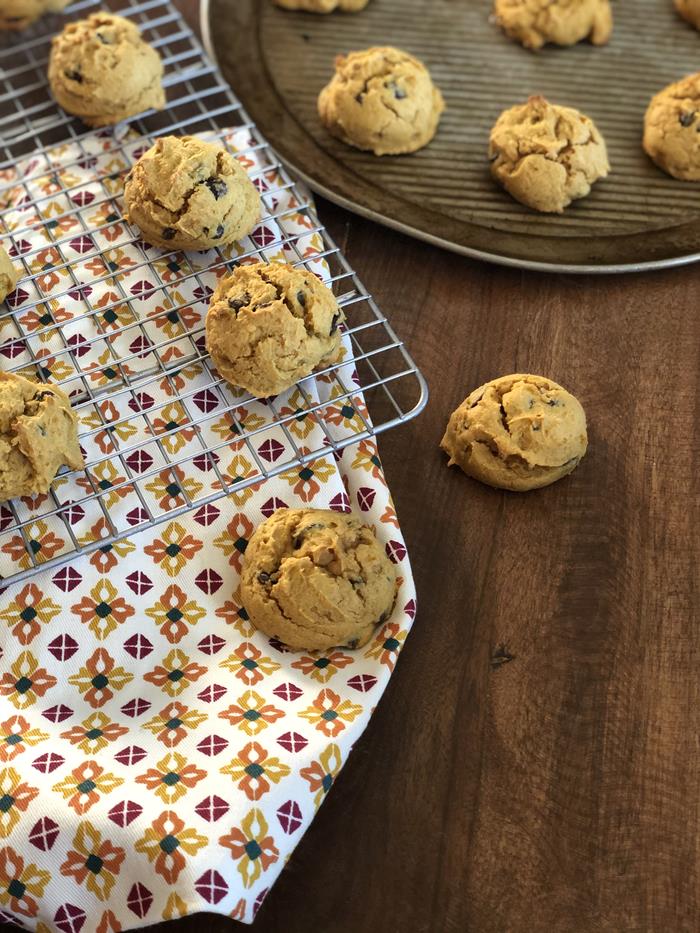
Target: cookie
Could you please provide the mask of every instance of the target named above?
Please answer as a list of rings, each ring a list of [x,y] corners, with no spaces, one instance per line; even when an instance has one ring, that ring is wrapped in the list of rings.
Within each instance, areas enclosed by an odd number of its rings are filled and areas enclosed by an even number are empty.
[[[346,12],[354,12],[359,11],[365,8],[369,0],[274,0],[278,6],[288,10],[299,10],[307,12],[320,13],[328,13],[338,10]]]
[[[340,358],[341,340],[339,326],[344,316],[331,291],[311,272],[280,263],[256,263],[238,266],[231,275],[221,280],[212,297],[206,320],[206,341],[208,350],[220,375],[231,384],[242,387],[258,397],[267,397],[279,394],[316,369],[330,365]]]
[[[668,86],[653,97],[647,109],[644,122],[643,148],[657,166],[670,175],[681,180],[700,181],[700,73],[696,73]]]
[[[537,50],[547,43],[568,47],[587,38],[594,45],[607,44],[612,32],[613,22],[609,0],[495,0],[494,11],[496,21],[507,35],[527,48]]]
[[[561,213],[572,201],[587,196],[596,181],[607,176],[610,169],[605,141],[592,120],[574,109],[551,104],[542,97],[531,97],[526,104],[518,105],[503,112],[490,132],[489,157],[492,177],[515,199],[536,210],[543,212]]]
[[[0,302],[4,301],[8,294],[13,291],[19,278],[19,273],[13,264],[9,256],[3,247],[0,246]]]
[[[76,470],[85,467],[77,436],[77,419],[66,394],[52,384],[38,384],[18,375],[0,372],[0,502],[12,498],[47,492],[59,468],[65,464]]]
[[[70,0],[3,0],[0,9],[0,30],[16,30],[23,29],[43,15],[50,12],[57,12],[65,8]]]
[[[674,0],[675,7],[681,16],[688,22],[696,28],[700,30],[700,0]]]
[[[244,553],[241,581],[241,600],[253,624],[264,633],[297,650],[320,651],[335,647],[360,648],[369,641],[376,627],[390,616],[396,598],[397,584],[395,568],[370,527],[350,515],[321,509],[280,509],[256,529]]]
[[[261,198],[240,162],[219,145],[190,136],[166,136],[159,139],[137,162],[127,176],[124,193],[128,217],[141,231],[145,240],[150,244],[171,249],[202,250],[240,240],[254,228],[261,216]]]
[[[493,380],[473,391],[451,416],[440,446],[450,455],[449,465],[457,464],[467,475],[491,486],[514,491],[526,491],[549,485],[573,471],[587,451],[587,434],[585,412],[577,399],[552,380],[536,375],[513,374]]]
[[[330,82],[321,92],[318,99],[318,109],[321,122],[331,134],[349,145],[379,155],[395,155],[413,152],[428,144],[435,135],[441,114],[445,108],[443,96],[433,83],[427,68],[417,59],[405,52],[391,47],[375,47],[337,57],[335,61],[336,71]]]
[[[60,34],[53,39],[48,72],[52,93],[60,106],[92,127],[111,125],[152,108],[158,110],[165,106],[165,94],[162,86],[163,66],[159,54],[143,40],[136,25],[123,17],[105,13],[94,13],[86,19],[69,23]]]

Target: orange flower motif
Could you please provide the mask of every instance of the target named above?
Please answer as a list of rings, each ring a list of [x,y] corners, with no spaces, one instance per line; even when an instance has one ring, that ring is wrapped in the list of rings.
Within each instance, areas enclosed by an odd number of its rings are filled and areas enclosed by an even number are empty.
[[[53,786],[52,790],[63,795],[72,809],[79,815],[83,815],[89,811],[94,804],[98,802],[101,794],[108,794],[124,783],[123,779],[105,770],[94,760],[88,760],[73,770],[68,777]]]
[[[205,487],[191,476],[187,476],[181,467],[173,467],[158,474],[145,487],[156,499],[160,508],[167,511],[180,507],[186,503],[185,493],[193,502]]]
[[[231,565],[240,573],[242,557],[248,545],[248,541],[254,530],[253,522],[243,513],[237,513],[228,524],[225,532],[214,539],[214,545],[222,551],[228,558]]]
[[[74,849],[68,851],[66,859],[60,866],[61,875],[73,878],[78,884],[83,885],[101,901],[106,901],[109,897],[125,857],[125,850],[102,837],[101,833],[87,821],[83,821],[79,825],[73,841]]]
[[[318,424],[315,415],[306,411],[307,404],[302,394],[299,389],[295,389],[289,398],[287,403],[279,409],[279,415],[280,419],[294,416],[292,420],[288,420],[286,423],[288,430],[297,437],[303,440],[311,433]]]
[[[402,645],[407,635],[407,630],[400,630],[400,626],[396,623],[387,623],[379,632],[364,656],[368,658],[376,658],[392,672],[394,668]]]
[[[199,834],[193,829],[187,828],[184,822],[171,809],[162,813],[151,825],[142,838],[135,843],[135,850],[145,855],[154,865],[155,871],[169,884],[175,884],[186,864],[186,860],[183,854],[194,855],[209,842],[208,838]]]
[[[240,828],[235,827],[227,834],[220,837],[219,843],[231,851],[233,859],[238,862],[237,869],[241,875],[245,889],[251,887],[261,874],[279,859],[279,852],[272,837],[268,835],[268,826],[262,811],[254,807],[243,820]]]
[[[107,202],[100,205],[95,213],[89,215],[88,220],[92,227],[100,227],[100,235],[108,242],[113,243],[121,237],[125,229],[121,222],[121,217],[114,209],[112,202]]]
[[[234,486],[254,476],[259,475],[259,471],[247,458],[240,454],[235,454],[226,467],[220,469],[224,481],[230,486]],[[244,487],[235,491],[232,495],[237,506],[242,507],[261,485],[262,481]],[[218,479],[212,484],[212,488],[219,489],[223,487]]]
[[[41,347],[36,353],[36,364],[42,375],[48,380],[50,379],[56,382],[60,382],[66,379],[73,373],[73,369],[68,358],[65,354],[57,357],[52,356],[52,351],[45,347]]]
[[[12,832],[20,819],[20,814],[26,812],[31,801],[35,799],[39,792],[38,788],[22,781],[18,772],[13,767],[6,767],[0,770],[0,838],[7,838]]]
[[[300,775],[308,782],[311,793],[315,792],[314,802],[317,810],[330,789],[342,766],[342,760],[339,747],[332,742],[321,754],[318,761],[314,761],[311,765],[300,770]]]
[[[49,735],[37,728],[31,728],[29,723],[22,715],[13,715],[0,724],[0,761],[5,762],[12,760],[28,748],[48,739]]]
[[[85,719],[81,724],[61,733],[61,737],[67,740],[78,748],[86,755],[92,755],[101,751],[118,738],[128,733],[129,729],[110,721],[107,715],[101,712],[95,712]]]
[[[159,627],[161,632],[171,644],[179,642],[188,632],[188,626],[193,626],[203,618],[206,613],[204,609],[198,605],[196,601],[188,598],[186,593],[176,584],[171,584],[154,606],[144,611]]]
[[[392,525],[398,529],[399,525],[395,510],[391,501],[385,508],[380,520],[383,523]]]
[[[339,670],[352,663],[353,659],[338,650],[334,650],[329,653],[316,656],[312,655],[304,656],[292,663],[291,667],[301,671],[307,676],[321,683],[327,683],[335,674]]]
[[[186,654],[179,649],[172,649],[163,660],[162,664],[158,665],[150,672],[144,675],[144,680],[159,687],[170,696],[177,696],[207,672],[207,668],[190,660]]]
[[[136,546],[132,541],[125,539],[111,544],[107,544],[92,553],[89,559],[91,564],[102,574],[107,574],[116,566],[120,557],[124,557],[134,551]],[[100,517],[87,533],[81,540],[81,544],[88,544],[111,535],[111,530],[105,517]]]
[[[35,286],[45,294],[49,293],[60,283],[61,279],[67,277],[69,273],[66,269],[55,269],[64,262],[58,250],[53,246],[38,252],[30,264],[31,273],[35,275]]]
[[[152,419],[153,428],[156,434],[160,436],[160,442],[165,450],[170,454],[175,454],[195,437],[195,429],[187,426],[189,418],[180,403],[170,403],[163,408],[158,416]],[[170,435],[165,432],[175,432]]]
[[[24,858],[11,847],[7,846],[0,849],[0,904],[10,909],[13,913],[28,917],[35,917],[38,912],[38,904],[35,898],[43,897],[44,889],[50,880],[51,876],[49,872],[38,868],[34,863],[25,863]]]
[[[49,598],[44,596],[35,583],[29,583],[21,590],[17,596],[4,610],[0,611],[0,620],[4,621],[11,629],[12,635],[22,645],[29,645],[41,629],[41,625],[50,622],[60,611],[60,607]]]
[[[248,433],[253,432],[264,425],[265,420],[262,416],[252,413],[243,406],[237,406],[233,412],[229,412],[209,426],[209,430],[223,440],[231,441],[231,449],[236,452],[244,447],[245,441],[234,442],[244,431]]]
[[[142,784],[154,792],[165,804],[173,804],[186,794],[188,789],[195,787],[198,783],[207,777],[207,772],[188,762],[185,757],[176,752],[168,752],[157,764],[155,768],[151,768],[136,778],[136,783]]]
[[[335,737],[346,728],[346,723],[351,722],[364,711],[362,706],[357,705],[348,700],[341,701],[340,696],[328,687],[321,690],[311,706],[298,714],[317,727],[315,728],[329,737]]]
[[[25,529],[29,545],[37,562],[41,563],[50,559],[65,548],[65,541],[54,534],[49,528],[45,521],[41,520],[27,525]],[[15,535],[7,543],[2,546],[2,552],[8,554],[18,565],[23,570],[29,569],[31,561],[23,539],[21,535]]]
[[[357,451],[352,463],[352,469],[361,469],[371,474],[372,477],[383,485],[386,485],[376,443],[370,440],[366,439],[358,443]]]
[[[111,437],[116,436],[120,441],[124,442],[137,434],[137,427],[132,421],[124,421],[111,399],[97,404],[103,418],[98,418],[98,424],[106,423],[106,428],[95,435],[94,440],[101,452],[106,454],[115,452],[116,446]]]
[[[338,397],[343,395],[342,389],[337,386],[332,390],[331,397],[336,400],[322,411],[322,417],[327,422],[343,429],[350,433],[359,433],[367,429],[360,414],[361,409],[356,398],[352,397]]]
[[[100,921],[96,928],[96,933],[120,933],[123,927],[111,910],[108,910],[103,913]]]
[[[57,683],[56,678],[49,674],[45,668],[39,667],[37,659],[28,651],[23,651],[12,665],[9,672],[3,674],[0,680],[0,695],[7,696],[16,709],[24,709],[34,704],[37,698],[42,696]]]
[[[115,692],[120,690],[133,680],[133,675],[120,666],[116,668],[112,658],[105,648],[98,648],[92,655],[78,673],[68,678],[68,683],[77,687],[87,703],[94,709],[100,708],[112,698]]]
[[[90,597],[84,596],[82,600],[71,607],[72,612],[79,616],[82,623],[87,625],[98,640],[104,640],[121,624],[134,615],[135,611],[122,597],[117,595],[117,590],[108,578],[103,578],[90,590]]]
[[[177,576],[182,570],[187,562],[203,547],[203,543],[186,532],[182,525],[176,522],[171,522],[166,528],[161,538],[157,538],[149,545],[144,548],[144,552],[154,559],[155,564],[162,565],[169,577]]]
[[[222,662],[220,666],[234,673],[236,677],[248,685],[253,686],[263,679],[263,677],[272,673],[279,669],[280,664],[265,656],[250,642],[244,642],[227,658]]]
[[[271,704],[267,704],[262,696],[253,690],[246,690],[237,700],[235,704],[230,705],[227,709],[220,712],[218,716],[231,724],[237,726],[249,735],[256,735],[263,730],[270,724],[285,716],[284,712]]]
[[[301,467],[296,467],[279,475],[292,486],[294,493],[305,503],[310,503],[321,489],[321,483],[326,483],[335,473],[335,467],[325,459],[321,458]],[[307,448],[301,447],[300,451],[305,454],[309,452]]]
[[[207,719],[206,714],[193,710],[182,704],[174,701],[166,706],[154,717],[143,725],[145,729],[151,732],[167,747],[173,748],[186,737],[188,730],[194,730]]]
[[[255,631],[255,627],[250,623],[248,615],[246,611],[240,604],[240,595],[238,589],[234,594],[234,600],[227,600],[222,606],[215,610],[216,616],[223,619],[227,625],[232,625],[245,638],[251,638]]]
[[[290,768],[275,757],[270,757],[262,746],[258,742],[252,741],[245,745],[239,752],[237,757],[231,760],[229,764],[221,768],[220,772],[231,776],[232,780],[237,783],[238,788],[244,792],[249,799],[254,801],[259,799],[270,790],[271,782],[277,784],[284,777],[290,775]]]

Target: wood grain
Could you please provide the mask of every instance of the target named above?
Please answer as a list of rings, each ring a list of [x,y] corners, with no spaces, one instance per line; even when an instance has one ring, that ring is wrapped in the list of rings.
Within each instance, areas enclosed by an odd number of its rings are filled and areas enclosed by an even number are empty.
[[[322,204],[320,212],[426,374],[433,396],[422,418],[382,438],[380,449],[414,565],[419,597],[418,618],[386,695],[323,807],[262,908],[254,927],[255,933],[376,933],[687,933],[700,929],[700,755],[700,643],[698,639],[698,442],[700,266],[639,277],[577,278],[510,271],[454,257]],[[447,416],[472,387],[496,375],[519,370],[548,374],[577,394],[590,416],[590,452],[574,474],[550,488],[525,495],[498,493],[447,469],[438,444]],[[181,933],[219,933],[233,929],[228,919],[201,916],[178,922]]]

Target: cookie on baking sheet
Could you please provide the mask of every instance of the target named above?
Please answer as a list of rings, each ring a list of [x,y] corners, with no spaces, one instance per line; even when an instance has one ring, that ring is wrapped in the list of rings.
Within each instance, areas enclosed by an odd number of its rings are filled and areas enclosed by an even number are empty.
[[[441,446],[450,456],[449,465],[456,464],[468,475],[492,486],[514,491],[526,491],[549,485],[574,470],[587,450],[587,433],[585,412],[578,400],[558,384],[544,377],[527,374],[513,374],[493,380],[473,391],[450,417]]]
[[[151,108],[159,110],[165,106],[165,96],[162,84],[163,66],[158,52],[145,42],[135,24],[119,16],[101,12],[91,14],[88,18],[69,23],[60,34],[53,39],[48,71],[51,90],[58,104],[69,113],[77,116],[90,127],[112,125]]]
[[[70,0],[2,0],[0,7],[0,30],[16,30],[23,29],[43,15],[50,12],[58,12],[66,6]]]
[[[700,30],[700,0],[674,0],[675,7],[681,16],[688,22],[696,28]]]
[[[17,269],[13,264],[9,256],[4,248],[0,245],[0,302],[4,301],[8,294],[13,291],[19,278],[19,273]]]
[[[346,12],[354,12],[359,11],[365,8],[369,0],[274,0],[278,6],[288,10],[295,10],[318,13],[328,13],[338,10]]]
[[[0,372],[0,502],[12,498],[47,492],[59,468],[65,463],[73,469],[83,469],[84,463],[77,436],[77,419],[66,394],[52,384],[38,384],[18,375]]]
[[[670,175],[681,180],[700,181],[700,73],[694,73],[668,86],[653,97],[647,109],[644,121],[643,148],[657,166]]]
[[[312,272],[286,264],[261,262],[238,266],[231,275],[220,281],[212,297],[206,320],[206,338],[207,348],[220,375],[231,384],[242,387],[258,397],[267,397],[279,394],[316,369],[330,365],[341,357],[341,337],[339,325],[345,318],[333,294]]]
[[[261,216],[261,201],[259,193],[239,161],[220,145],[204,141],[192,136],[166,136],[158,139],[153,147],[141,156],[127,176],[124,193],[128,219],[139,227],[147,243],[171,249],[202,250],[240,240],[254,229]]]
[[[524,104],[515,106],[503,112],[492,129],[489,142],[489,155],[491,174],[516,200],[540,212],[561,213],[572,201],[586,196],[596,181],[607,176],[610,169],[605,141],[592,120],[575,109],[552,104],[542,97],[532,97]]]
[[[495,0],[494,10],[496,21],[510,38],[530,49],[537,50],[548,43],[569,47],[587,38],[593,45],[602,45],[607,43],[612,32],[613,20],[609,0]]]
[[[347,144],[379,156],[411,153],[428,144],[435,135],[445,104],[441,93],[435,86],[425,65],[410,54],[392,47],[374,47],[335,58],[336,71],[330,82],[321,92],[318,99],[318,110],[321,121],[329,132]]]
[[[310,651],[339,647],[360,648],[369,641],[377,625],[389,617],[396,599],[397,583],[395,568],[371,528],[349,514],[317,509],[280,509],[255,529],[244,555],[241,580],[241,600],[253,624],[268,636],[277,638],[291,648]]]

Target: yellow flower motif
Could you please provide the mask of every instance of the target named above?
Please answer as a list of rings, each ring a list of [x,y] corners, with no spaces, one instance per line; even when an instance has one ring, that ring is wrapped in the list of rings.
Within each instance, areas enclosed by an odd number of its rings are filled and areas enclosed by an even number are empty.
[[[294,418],[285,422],[289,431],[297,437],[303,440],[317,427],[317,420],[314,414],[308,413],[306,410],[308,406],[300,390],[295,389],[284,406],[280,408],[279,413],[280,418],[285,418],[294,414]]]
[[[342,766],[342,759],[339,746],[332,742],[321,754],[318,761],[314,761],[311,765],[300,770],[300,775],[308,782],[311,792],[315,792],[314,802],[316,809],[318,809],[333,783]]]
[[[48,871],[42,870],[32,863],[25,863],[24,857],[17,852],[11,846],[0,848],[0,904],[8,906],[13,913],[29,917],[36,917],[39,907],[35,898],[43,897],[44,889],[52,877]]]
[[[177,801],[207,776],[207,772],[188,762],[184,756],[176,752],[168,752],[155,766],[136,778],[136,783],[142,784],[152,791],[166,804],[171,804]]]
[[[23,645],[29,644],[40,631],[41,624],[49,623],[60,611],[60,607],[49,598],[44,596],[36,584],[28,583],[7,606],[0,613],[0,620],[4,622],[11,628],[13,636]]]
[[[165,570],[168,576],[175,577],[180,573],[186,564],[203,546],[202,541],[193,538],[179,522],[170,522],[160,538],[154,539],[152,543],[144,548],[144,552],[150,556],[156,564],[161,565]]]
[[[61,733],[61,737],[66,739],[74,745],[82,752],[87,755],[92,755],[106,748],[109,744],[127,733],[129,729],[112,722],[104,712],[95,712],[86,718],[81,724]]]
[[[36,745],[49,738],[49,734],[44,732],[37,728],[30,728],[29,722],[22,715],[14,715],[0,723],[0,761],[9,761],[21,754],[29,747]]]
[[[146,831],[143,837],[136,842],[134,847],[136,851],[145,855],[154,865],[155,870],[168,884],[175,885],[186,863],[183,853],[192,856],[208,843],[208,838],[199,834],[193,828],[187,828],[185,823],[171,810],[162,812]]]
[[[163,471],[152,479],[145,487],[157,501],[161,509],[168,510],[184,505],[186,501],[184,493],[192,501],[196,500],[204,485],[196,480],[191,476],[186,476],[183,470],[179,467],[174,467]]]
[[[135,611],[118,593],[114,585],[107,578],[103,578],[90,590],[90,597],[84,596],[80,602],[71,607],[73,612],[78,615],[82,622],[88,626],[98,640],[103,641],[121,624],[134,615]]]
[[[353,703],[347,699],[341,701],[340,696],[329,688],[324,688],[318,695],[311,706],[299,713],[300,717],[305,719],[316,726],[316,729],[331,737],[335,737],[346,728],[346,723],[351,722],[363,712],[363,707]]]
[[[251,643],[245,642],[238,646],[234,653],[221,662],[220,666],[232,672],[239,679],[250,686],[257,684],[264,677],[279,670],[280,664],[265,656]]]
[[[245,888],[250,888],[261,875],[265,871],[279,859],[279,852],[271,836],[268,836],[268,825],[261,810],[253,808],[242,821],[240,828],[234,827],[230,832],[219,839],[220,844],[231,851],[233,859],[238,861],[237,869],[241,875]]]
[[[264,698],[254,690],[250,689],[245,691],[234,704],[219,713],[219,717],[236,726],[250,736],[256,735],[266,728],[270,724],[285,716],[284,712],[271,704],[267,704]]]
[[[45,668],[39,667],[37,658],[29,651],[23,651],[11,666],[10,671],[0,676],[0,694],[8,697],[10,702],[18,709],[25,709],[35,703],[38,697],[43,697],[47,691],[57,684],[56,678],[47,672]]]
[[[172,892],[168,897],[162,916],[164,920],[169,920],[178,919],[186,916],[188,912],[188,908],[186,903],[176,892]]]
[[[290,768],[276,757],[269,756],[264,748],[258,742],[252,741],[245,745],[238,753],[237,757],[233,759],[225,766],[220,769],[220,773],[229,775],[250,800],[258,800],[270,790],[271,783],[278,784],[283,777],[287,777],[290,773]]]
[[[19,773],[13,767],[7,767],[0,770],[0,837],[5,838],[9,836],[20,819],[20,814],[26,811],[29,805],[39,792],[38,788],[32,786],[22,781]]]
[[[60,867],[61,874],[75,879],[79,885],[85,884],[86,888],[101,901],[106,901],[109,897],[125,857],[125,850],[108,840],[103,840],[100,832],[87,821],[82,821],[79,825],[73,841],[74,848],[68,851],[66,858]]]
[[[69,806],[79,815],[83,815],[100,799],[100,795],[108,794],[124,783],[123,779],[103,769],[96,761],[89,760],[74,769],[69,776],[52,787],[53,792],[62,794],[67,801]]]

